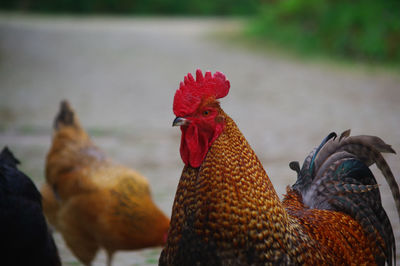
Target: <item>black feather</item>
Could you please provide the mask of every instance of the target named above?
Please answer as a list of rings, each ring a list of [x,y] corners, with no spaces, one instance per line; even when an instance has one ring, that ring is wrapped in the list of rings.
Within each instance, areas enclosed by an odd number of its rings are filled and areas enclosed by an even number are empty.
[[[323,146],[331,139],[336,137],[337,136],[335,132],[331,132],[328,136],[324,138],[320,145],[311,152],[306,158],[303,163],[303,165],[298,175],[296,183],[293,186],[294,189],[303,190],[307,188],[308,188],[312,181],[313,177],[313,170],[315,157]]]
[[[56,246],[47,226],[46,221],[42,213],[41,196],[34,184],[27,176],[16,168],[18,161],[8,149],[4,148],[0,155],[0,249],[2,253],[1,260],[1,265],[33,265],[54,266],[61,265],[58,253]]]
[[[372,136],[356,136],[350,137],[350,130],[346,130],[337,139],[335,133],[329,134],[316,149],[307,156],[300,171],[296,183],[291,187],[301,194],[305,205],[311,208],[324,209],[338,211],[348,214],[360,223],[366,235],[371,241],[376,241],[379,235],[385,243],[378,243],[381,253],[375,255],[376,263],[381,264],[385,261],[390,265],[396,262],[396,249],[392,226],[382,204],[378,185],[374,176],[368,167],[375,162],[389,184],[400,216],[400,194],[398,185],[389,167],[380,152],[387,152],[394,153],[393,149],[379,138]]]
[[[293,161],[289,163],[289,167],[298,174],[300,174],[300,166],[298,161]]]
[[[2,163],[2,165],[7,165],[13,167],[17,167],[18,164],[20,164],[20,161],[14,157],[14,156],[10,150],[9,150],[7,146],[5,147],[4,147],[0,155],[0,160]]]

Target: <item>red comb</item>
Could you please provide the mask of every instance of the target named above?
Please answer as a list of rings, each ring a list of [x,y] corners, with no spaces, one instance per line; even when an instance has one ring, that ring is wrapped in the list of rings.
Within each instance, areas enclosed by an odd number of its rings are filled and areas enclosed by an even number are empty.
[[[189,73],[185,76],[184,81],[180,83],[180,87],[175,94],[173,106],[173,110],[176,116],[183,116],[187,114],[191,113],[197,108],[200,103],[202,99],[212,97],[216,99],[222,98],[226,96],[229,92],[230,84],[225,75],[220,72],[215,72],[214,76],[208,70],[203,77],[202,71],[198,69],[196,72],[196,79]]]

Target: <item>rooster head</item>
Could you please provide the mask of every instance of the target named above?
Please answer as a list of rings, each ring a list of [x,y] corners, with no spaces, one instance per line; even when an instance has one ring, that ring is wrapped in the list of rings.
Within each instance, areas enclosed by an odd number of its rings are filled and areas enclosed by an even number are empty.
[[[175,93],[173,105],[173,111],[176,116],[172,126],[180,126],[182,131],[180,151],[181,157],[185,164],[195,168],[199,167],[202,163],[211,145],[223,131],[225,125],[225,121],[222,115],[218,100],[217,99],[225,97],[229,93],[230,84],[223,73],[217,71],[213,76],[210,72],[206,72],[204,76],[201,70],[196,70],[196,79],[189,73],[180,84],[179,88]]]

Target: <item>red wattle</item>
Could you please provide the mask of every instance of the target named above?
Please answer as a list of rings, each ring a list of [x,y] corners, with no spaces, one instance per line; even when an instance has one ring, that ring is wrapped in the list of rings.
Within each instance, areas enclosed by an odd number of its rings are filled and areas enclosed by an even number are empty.
[[[213,132],[199,130],[196,125],[190,124],[185,128],[181,128],[182,133],[180,151],[181,157],[184,163],[194,168],[200,167],[207,154],[208,150],[216,139],[221,133],[223,129],[223,124],[218,124]]]
[[[183,162],[187,165],[189,165],[194,168],[196,168],[200,166],[206,155],[209,147],[209,141],[207,136],[205,132],[199,132],[198,127],[193,125],[189,125],[186,129],[182,128],[182,135],[180,151]]]

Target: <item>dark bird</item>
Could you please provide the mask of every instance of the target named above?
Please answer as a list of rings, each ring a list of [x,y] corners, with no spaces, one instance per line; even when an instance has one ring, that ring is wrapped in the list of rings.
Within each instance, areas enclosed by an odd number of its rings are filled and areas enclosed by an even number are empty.
[[[31,179],[22,172],[18,170],[17,166],[20,162],[17,160],[9,149],[5,146],[0,155],[0,236],[1,264],[11,266],[29,265],[42,266],[56,266],[61,265],[57,249],[54,241],[47,225],[42,209],[41,196]]]

